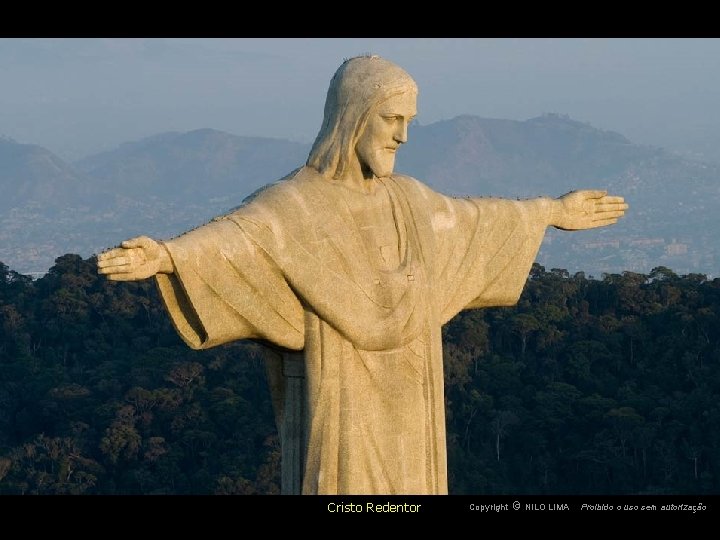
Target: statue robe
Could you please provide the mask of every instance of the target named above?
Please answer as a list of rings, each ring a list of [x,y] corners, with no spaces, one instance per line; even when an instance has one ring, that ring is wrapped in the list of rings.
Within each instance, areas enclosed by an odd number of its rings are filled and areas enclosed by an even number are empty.
[[[285,349],[304,351],[307,392],[306,423],[308,427],[303,494],[447,494],[446,445],[441,327],[462,309],[516,304],[550,219],[551,202],[548,198],[520,201],[487,198],[461,199],[443,196],[414,179],[398,175],[380,181],[390,198],[394,222],[382,225],[395,228],[400,265],[392,270],[382,269],[370,255],[339,187],[307,167],[260,193],[255,199],[232,212],[165,243],[175,266],[175,273],[157,275],[160,292],[178,332],[191,348],[202,349],[245,338],[265,340]]]

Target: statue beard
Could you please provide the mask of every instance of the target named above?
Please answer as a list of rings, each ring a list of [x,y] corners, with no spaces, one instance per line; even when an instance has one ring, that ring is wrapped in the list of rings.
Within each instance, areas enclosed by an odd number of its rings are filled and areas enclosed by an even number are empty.
[[[374,151],[372,155],[366,164],[366,167],[378,178],[386,178],[391,176],[394,170],[395,158],[396,153],[385,148],[381,148]]]

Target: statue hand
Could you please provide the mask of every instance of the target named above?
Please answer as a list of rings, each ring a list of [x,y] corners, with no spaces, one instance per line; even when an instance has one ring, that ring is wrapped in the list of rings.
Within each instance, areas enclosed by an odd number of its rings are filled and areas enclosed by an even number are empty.
[[[98,256],[98,273],[106,275],[112,281],[130,281],[146,279],[160,272],[169,273],[173,271],[172,262],[168,253],[164,247],[156,241],[146,236],[142,236],[121,242],[121,247],[108,250]]]
[[[594,228],[614,224],[625,214],[625,210],[629,207],[625,202],[623,197],[617,196],[609,196],[606,191],[582,190],[568,193],[555,200],[555,205],[551,225],[564,230],[578,230]]]

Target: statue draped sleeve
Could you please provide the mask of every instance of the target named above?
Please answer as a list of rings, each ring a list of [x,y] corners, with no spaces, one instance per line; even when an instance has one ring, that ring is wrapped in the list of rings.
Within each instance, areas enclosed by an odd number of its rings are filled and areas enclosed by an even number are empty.
[[[310,204],[312,189],[294,185],[276,189],[269,199],[274,204],[252,205],[230,216],[224,216],[165,243],[175,266],[174,274],[157,274],[157,281],[163,300],[179,334],[192,348],[207,348],[239,339],[262,339],[288,349],[299,350],[305,346],[304,314],[300,298],[326,316],[349,338],[361,344],[394,323],[392,319],[362,294],[353,291],[355,280],[349,275],[364,265],[357,259],[360,247],[339,246],[347,253],[348,274],[328,272],[319,252],[313,256],[312,249],[321,244],[314,235],[326,225],[298,227],[297,223],[316,219],[321,223],[332,222],[340,211],[338,200],[328,207]],[[543,198],[520,201],[492,198],[456,198],[443,195],[412,178],[397,175],[392,184],[405,194],[397,198],[405,216],[405,225],[414,229],[421,253],[437,323],[444,324],[463,309],[512,305],[518,300],[550,219],[551,199]],[[414,302],[411,294],[395,308],[400,321],[405,321]],[[347,314],[352,314],[356,324],[344,323]],[[343,303],[345,299],[358,308],[354,310]],[[332,310],[333,302],[340,303],[342,309]],[[377,348],[373,343],[362,348]]]
[[[166,246],[175,267],[174,274],[158,274],[156,278],[162,298],[178,333],[189,346],[195,349],[203,349],[240,339],[262,339],[288,349],[301,350],[304,345],[303,309],[279,270],[267,253],[266,246],[260,246],[234,220],[218,219],[166,242]]]
[[[426,221],[430,224],[428,234],[433,240],[424,242],[426,252],[431,245],[433,252],[426,255],[433,260],[434,271],[433,296],[440,324],[444,324],[463,309],[513,305],[517,303],[548,226],[552,210],[552,199],[540,198],[519,201],[495,198],[458,198],[445,196],[408,177],[400,177],[400,184],[415,202],[413,206],[427,209]]]

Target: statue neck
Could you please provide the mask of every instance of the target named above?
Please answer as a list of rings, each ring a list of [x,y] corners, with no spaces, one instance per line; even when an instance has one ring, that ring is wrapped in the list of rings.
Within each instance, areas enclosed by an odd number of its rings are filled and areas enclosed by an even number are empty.
[[[380,183],[378,179],[368,167],[362,165],[359,160],[353,160],[351,164],[345,172],[342,178],[334,181],[341,183],[350,190],[368,194],[374,194]]]

